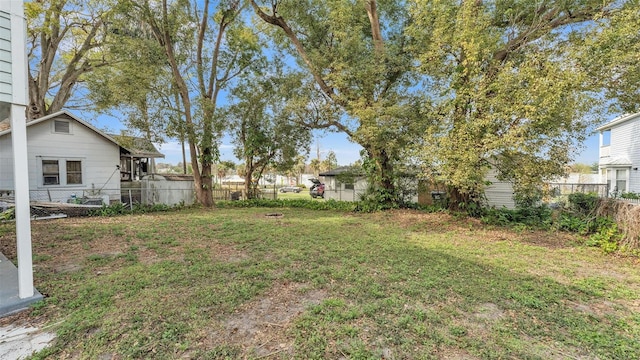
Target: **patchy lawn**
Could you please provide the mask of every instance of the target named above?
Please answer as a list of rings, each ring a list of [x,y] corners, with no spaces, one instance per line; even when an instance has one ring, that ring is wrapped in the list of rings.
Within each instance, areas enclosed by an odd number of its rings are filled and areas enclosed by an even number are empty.
[[[446,215],[402,211],[373,214],[350,214],[299,209],[260,209],[189,210],[180,212],[109,218],[77,218],[33,223],[35,285],[48,298],[29,313],[15,318],[54,325],[59,337],[52,347],[34,358],[153,359],[293,358],[478,359],[508,358],[521,359],[632,359],[640,355],[640,273],[637,259],[609,256],[580,244],[580,239],[562,233],[514,232],[487,227],[472,219],[459,220]],[[15,259],[15,244],[13,224],[0,224],[0,252]],[[278,211],[284,216],[264,216]]]

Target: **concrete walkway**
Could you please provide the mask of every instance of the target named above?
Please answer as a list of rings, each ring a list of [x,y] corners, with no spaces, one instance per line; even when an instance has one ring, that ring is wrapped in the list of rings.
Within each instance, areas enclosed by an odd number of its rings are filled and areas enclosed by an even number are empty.
[[[55,334],[41,331],[40,329],[33,327],[29,327],[9,325],[4,327],[0,327],[0,359],[5,360],[13,360],[24,359],[45,348],[55,339]]]
[[[54,334],[41,331],[40,329],[30,326],[22,326],[11,324],[0,326],[0,359],[5,360],[14,360],[27,358],[35,352],[42,350],[55,338]],[[30,304],[43,299],[42,295],[34,289],[34,296],[24,299],[20,299],[18,295],[18,279],[17,268],[0,252],[0,317],[7,316],[28,308]]]
[[[34,288],[34,296],[24,299],[20,299],[18,295],[18,269],[0,252],[0,317],[25,309],[31,304],[42,299],[42,295]]]

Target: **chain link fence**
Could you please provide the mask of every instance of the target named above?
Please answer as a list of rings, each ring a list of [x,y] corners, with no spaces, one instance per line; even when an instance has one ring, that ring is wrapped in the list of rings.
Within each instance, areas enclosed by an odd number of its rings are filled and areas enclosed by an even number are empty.
[[[600,197],[609,197],[609,186],[605,183],[606,184],[593,183],[589,184],[581,183],[547,183],[548,187],[549,193],[555,196],[568,195],[575,193],[591,193],[596,194]]]

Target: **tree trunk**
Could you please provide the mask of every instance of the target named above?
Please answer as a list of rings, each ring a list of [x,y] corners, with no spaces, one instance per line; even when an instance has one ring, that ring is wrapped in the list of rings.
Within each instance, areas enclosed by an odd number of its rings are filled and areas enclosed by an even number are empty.
[[[393,166],[392,162],[385,149],[381,149],[372,145],[364,147],[370,157],[375,163],[374,172],[369,174],[371,185],[376,189],[378,194],[383,195],[378,200],[389,205],[395,203],[399,200],[395,184]]]
[[[246,168],[244,179],[245,180],[244,187],[244,191],[248,199],[254,198],[254,194],[251,191],[251,190],[252,171]]]

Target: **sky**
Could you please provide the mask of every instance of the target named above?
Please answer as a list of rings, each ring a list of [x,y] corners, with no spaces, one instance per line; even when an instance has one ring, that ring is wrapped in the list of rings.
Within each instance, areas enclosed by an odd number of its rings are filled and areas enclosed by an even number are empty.
[[[360,150],[362,149],[359,145],[349,141],[347,137],[344,133],[340,133],[321,131],[314,131],[314,139],[309,150],[309,154],[307,162],[316,157],[318,146],[319,148],[321,160],[324,159],[329,151],[333,151],[336,155],[339,165],[349,165],[360,159]],[[583,144],[583,148],[575,157],[575,163],[582,163],[590,165],[598,161],[599,135],[594,133],[588,137]],[[180,144],[177,142],[168,142],[161,144],[155,144],[159,151],[165,155],[165,159],[158,161],[164,163],[169,163],[175,165],[182,161],[182,153]],[[105,115],[99,115],[92,124],[101,129],[106,129],[110,132],[118,133],[124,127],[116,117]],[[236,163],[240,162],[233,156],[233,145],[229,138],[224,138],[220,149],[221,153],[221,160],[230,160]],[[611,116],[601,122],[603,124],[611,120],[616,116]],[[87,114],[84,114],[80,117],[88,120]],[[187,161],[189,161],[188,148],[187,149]]]

